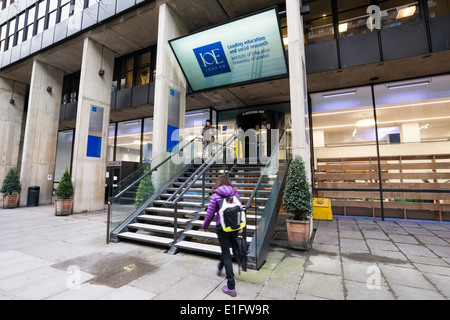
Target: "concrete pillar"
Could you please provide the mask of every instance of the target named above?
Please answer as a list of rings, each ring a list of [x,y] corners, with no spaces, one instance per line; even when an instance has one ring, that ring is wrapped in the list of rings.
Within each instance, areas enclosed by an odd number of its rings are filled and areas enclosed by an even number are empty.
[[[22,131],[23,113],[25,101],[26,85],[16,82],[12,80],[0,77],[0,187],[9,170],[13,167],[15,167],[19,170],[18,166],[19,162],[19,151]],[[14,103],[10,103],[12,98],[14,99]]]
[[[29,97],[27,117],[24,138],[22,161],[20,174],[22,186],[21,201],[21,205],[26,205],[29,186],[40,186],[40,204],[48,204],[52,203],[53,179],[55,166],[57,141],[62,90],[64,71],[34,59],[33,65]]]
[[[170,47],[168,41],[182,35],[187,34],[188,30],[184,23],[172,10],[166,3],[162,3],[159,8],[158,38],[157,49],[157,61],[156,66],[155,89],[154,116],[153,145],[153,158],[163,152],[167,150],[167,141],[168,125],[174,126],[171,122],[177,119],[170,119],[174,110],[168,110],[174,107],[170,102],[171,100],[176,101],[173,94],[179,95],[179,114],[177,115],[178,121],[178,128],[184,128],[184,124],[186,103],[186,80],[178,63]]]
[[[115,55],[113,51],[87,37],[84,42],[77,112],[73,157],[73,167],[72,178],[74,182],[74,205],[73,209],[75,213],[100,210],[104,208],[105,186],[105,180],[107,156],[108,131],[110,118],[111,90]],[[104,76],[99,75],[100,66],[105,72]]]
[[[300,14],[300,9],[301,5],[300,0],[286,0],[287,26],[288,33],[289,63],[290,91],[291,115],[292,123],[292,141],[293,157],[300,156],[305,160],[308,176],[310,178],[310,160],[311,156],[310,152],[309,139],[307,109],[308,111],[307,99],[305,52],[304,42],[303,25],[303,20]]]

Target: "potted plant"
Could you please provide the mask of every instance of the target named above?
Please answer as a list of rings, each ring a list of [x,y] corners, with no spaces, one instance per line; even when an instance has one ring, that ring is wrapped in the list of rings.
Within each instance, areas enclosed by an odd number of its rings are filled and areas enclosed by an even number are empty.
[[[285,211],[293,215],[286,222],[289,242],[290,246],[295,249],[307,250],[311,239],[313,226],[312,223],[312,214],[313,210],[312,203],[313,196],[312,195],[311,187],[307,178],[304,160],[300,157],[296,157],[291,163],[288,172],[283,198]]]
[[[8,208],[15,208],[17,207],[21,190],[21,186],[18,172],[16,168],[12,167],[5,178],[0,192],[4,194],[3,199],[3,208],[7,209]]]
[[[55,201],[55,215],[60,216],[70,215],[72,213],[73,201],[72,197],[74,192],[73,185],[70,174],[67,167],[61,179],[57,188],[56,193],[57,198]]]
[[[141,180],[137,190],[134,207],[137,209],[143,205],[154,193],[154,187],[152,181],[152,177],[153,176],[149,175],[148,176]],[[142,175],[143,175],[147,174],[150,170],[150,168],[146,168],[143,173]]]

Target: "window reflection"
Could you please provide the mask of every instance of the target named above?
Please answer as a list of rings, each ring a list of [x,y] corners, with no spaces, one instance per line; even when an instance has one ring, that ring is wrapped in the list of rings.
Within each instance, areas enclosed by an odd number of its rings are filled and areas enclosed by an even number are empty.
[[[116,150],[116,161],[141,162],[141,119],[137,119],[118,123],[117,139]]]

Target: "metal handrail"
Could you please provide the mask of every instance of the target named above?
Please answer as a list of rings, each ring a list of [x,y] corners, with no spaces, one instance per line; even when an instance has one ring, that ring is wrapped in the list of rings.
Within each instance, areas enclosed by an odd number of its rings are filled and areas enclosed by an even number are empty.
[[[259,188],[262,182],[264,175],[265,170],[260,176],[256,185],[250,197],[245,206],[246,209],[250,208],[254,198],[255,198],[257,191]],[[282,140],[287,130],[290,126],[290,124],[288,124],[288,125],[283,131],[276,145],[273,149],[278,151],[280,143]],[[274,155],[275,157],[275,152],[273,152],[268,162],[268,166],[270,164],[273,159]],[[266,170],[267,169],[267,165],[264,169]]]
[[[180,199],[194,183],[198,181],[198,180],[209,168],[213,163],[226,149],[230,143],[236,139],[237,135],[233,134],[225,143],[223,143],[222,147],[214,152],[214,154],[209,157],[176,191],[165,201],[165,205],[170,205],[178,202]],[[181,192],[175,200],[171,200],[180,192]],[[188,187],[185,186],[189,183]],[[193,179],[193,181],[189,181]],[[184,187],[184,191],[182,191],[183,189]]]
[[[203,176],[202,195],[202,207],[204,207],[205,201],[205,173],[213,163],[221,154],[225,152],[230,143],[234,141],[238,136],[234,133],[222,146],[220,149],[215,151],[214,154],[209,157],[176,191],[166,200],[164,204],[173,206],[174,210],[174,243],[176,243],[178,234],[177,230],[178,228],[177,222],[178,216],[178,207],[177,209],[178,202],[191,187],[195,183],[196,183],[201,176]],[[177,195],[176,199],[172,201],[172,200],[175,195]]]
[[[199,141],[203,140],[199,137],[195,137],[189,141],[184,145],[178,149],[175,153],[171,153],[162,161],[157,165],[150,170],[148,172],[132,183],[123,190],[113,197],[109,197],[108,200],[107,223],[107,245],[110,239],[110,235],[111,209],[111,201],[117,199],[130,189],[130,188],[143,180],[154,172],[160,167],[175,156],[179,154],[183,150],[197,140]]]

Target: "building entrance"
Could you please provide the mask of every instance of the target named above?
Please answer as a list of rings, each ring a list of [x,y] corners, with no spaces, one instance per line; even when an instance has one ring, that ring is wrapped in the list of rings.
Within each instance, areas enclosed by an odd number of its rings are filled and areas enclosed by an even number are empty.
[[[283,113],[278,111],[264,110],[253,110],[236,115],[236,121],[239,131],[240,139],[240,144],[237,152],[238,158],[243,157],[245,158],[246,162],[263,162],[270,157],[274,148],[285,125],[284,120],[285,118]]]

